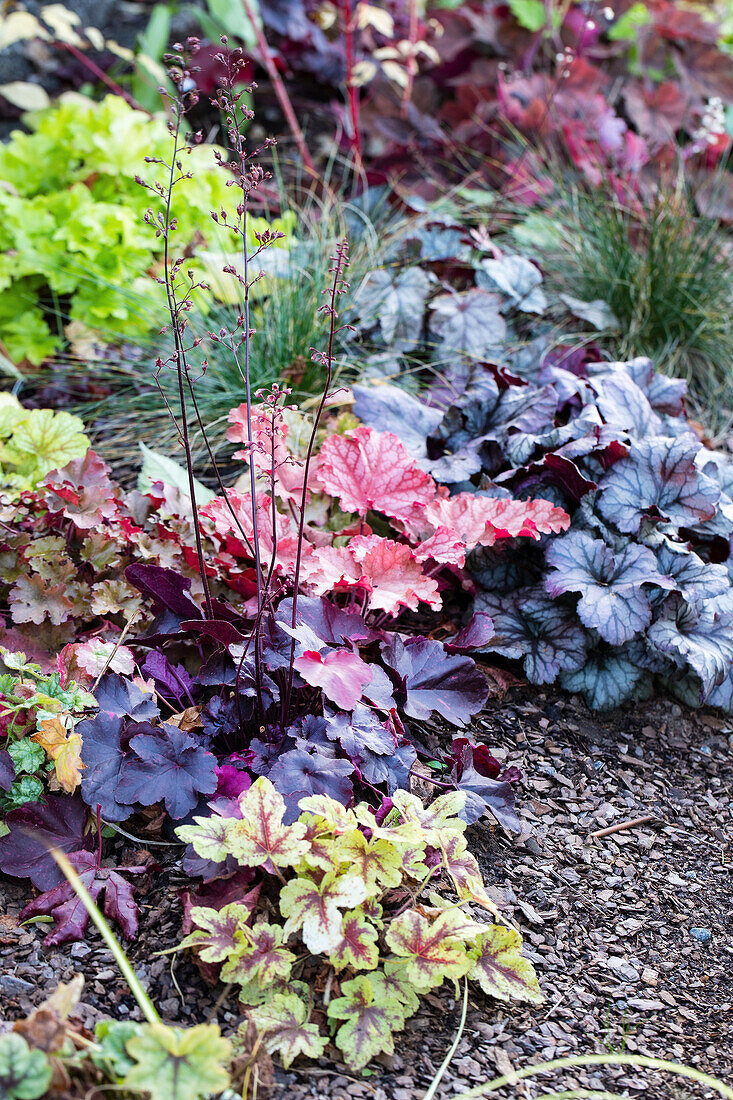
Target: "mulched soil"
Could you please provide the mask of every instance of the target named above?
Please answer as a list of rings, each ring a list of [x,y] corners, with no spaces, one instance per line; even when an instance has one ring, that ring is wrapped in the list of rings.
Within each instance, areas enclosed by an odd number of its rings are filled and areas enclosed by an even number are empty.
[[[453,1098],[496,1076],[530,1063],[577,1053],[630,1052],[682,1061],[729,1081],[733,1076],[733,720],[658,700],[606,716],[593,715],[576,699],[516,688],[489,707],[471,731],[501,758],[522,768],[526,777],[520,796],[521,837],[510,838],[484,820],[470,830],[471,843],[495,900],[520,925],[547,1001],[541,1009],[504,1008],[472,990],[465,1032],[436,1096]],[[21,883],[0,881],[0,1001],[6,1021],[24,1015],[62,981],[82,970],[88,980],[76,1018],[90,1028],[99,1017],[137,1018],[137,1008],[95,932],[87,942],[49,950],[42,948],[43,926],[17,927],[17,915],[28,896]],[[371,1066],[371,1074],[358,1078],[341,1070],[335,1049],[318,1067],[276,1074],[273,1085],[258,1090],[268,1100],[372,1098],[376,1100],[411,1100],[422,1097],[457,1032],[461,1005],[447,992],[433,996],[397,1039],[397,1054]],[[186,1024],[216,1017],[226,1031],[238,1023],[236,999],[221,1000],[222,987],[208,988],[188,959],[154,958],[153,953],[177,942],[182,908],[176,892],[187,882],[167,848],[151,848],[162,865],[142,900],[141,934],[128,953],[166,1020]],[[536,1078],[493,1094],[506,1098],[531,1097],[560,1089],[603,1088],[646,1100],[689,1100],[706,1092],[635,1068],[590,1068]],[[598,839],[590,835],[609,826],[649,815],[651,822]]]

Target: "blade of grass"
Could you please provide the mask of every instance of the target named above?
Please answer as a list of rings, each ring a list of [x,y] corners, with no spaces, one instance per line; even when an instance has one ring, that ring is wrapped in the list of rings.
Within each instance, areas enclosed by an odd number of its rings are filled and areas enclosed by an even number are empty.
[[[462,1011],[460,1022],[453,1042],[444,1059],[433,1078],[427,1091],[424,1096],[423,1100],[434,1100],[438,1087],[448,1068],[458,1048],[465,1026],[467,1016],[468,994],[468,981],[466,977],[464,980],[464,991]]]

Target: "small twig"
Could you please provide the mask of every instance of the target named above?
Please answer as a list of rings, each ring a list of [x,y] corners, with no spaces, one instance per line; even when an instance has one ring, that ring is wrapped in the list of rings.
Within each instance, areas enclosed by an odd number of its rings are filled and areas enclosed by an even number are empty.
[[[141,609],[139,608],[135,610],[126,623],[111,653],[107,659],[102,669],[91,687],[90,692],[93,696],[103,676],[106,672],[111,664],[118,650],[122,644],[134,621]]]
[[[656,815],[647,815],[638,818],[622,822],[615,825],[598,830],[589,835],[594,838],[600,838],[655,821]]]

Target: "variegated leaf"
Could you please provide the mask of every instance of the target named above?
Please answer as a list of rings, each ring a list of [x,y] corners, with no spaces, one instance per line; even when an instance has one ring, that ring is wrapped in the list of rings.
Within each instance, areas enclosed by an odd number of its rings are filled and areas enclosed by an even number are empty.
[[[343,915],[343,939],[336,949],[330,953],[329,960],[336,970],[341,970],[347,967],[357,970],[374,970],[378,964],[379,958],[377,929],[367,920],[362,907]]]
[[[471,953],[472,965],[469,976],[477,981],[485,993],[506,1003],[513,1000],[526,1001],[533,1004],[540,1004],[544,1001],[533,965],[521,955],[522,938],[514,929],[492,924],[479,938]]]
[[[268,778],[260,776],[239,798],[239,802],[242,818],[232,820],[227,833],[230,853],[244,866],[259,866],[270,861],[275,867],[295,866],[308,851],[308,843],[304,840],[305,827],[300,821],[290,825],[284,825],[285,803],[283,797],[278,793]]]
[[[330,871],[317,883],[307,878],[299,877],[288,882],[282,889],[280,895],[280,907],[282,915],[288,918],[284,927],[285,940],[292,932],[301,930],[305,946],[314,954],[327,954],[337,949],[343,938],[343,919],[341,909],[354,909],[366,899],[367,891],[363,880],[355,875],[336,875]]]
[[[264,1037],[264,1045],[269,1053],[278,1052],[286,1070],[298,1055],[304,1055],[311,1058],[318,1058],[324,1051],[328,1040],[319,1034],[318,1026],[308,1021],[308,1009],[304,1002],[294,993],[277,994],[265,1005],[255,1007],[251,1012],[251,1017],[257,1029]]]
[[[394,1053],[394,1033],[404,1026],[405,1019],[400,1002],[391,990],[382,985],[374,987],[367,976],[359,976],[341,986],[342,996],[330,1002],[328,1013],[330,1018],[345,1021],[336,1032],[336,1044],[343,1052],[348,1065],[353,1069],[361,1069],[379,1053]]]

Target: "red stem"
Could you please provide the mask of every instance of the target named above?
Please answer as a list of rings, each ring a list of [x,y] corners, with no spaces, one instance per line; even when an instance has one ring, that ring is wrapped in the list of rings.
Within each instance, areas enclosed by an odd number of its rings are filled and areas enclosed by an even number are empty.
[[[403,92],[402,103],[402,111],[403,117],[411,100],[416,70],[415,48],[418,34],[418,17],[416,0],[410,0],[409,7],[409,36],[410,50],[407,60],[407,81]]]
[[[316,175],[314,163],[309,151],[302,131],[298,122],[289,96],[276,66],[263,30],[256,17],[249,0],[242,0],[242,4],[255,32],[261,57],[297,146],[304,165],[311,174]]]
[[[362,166],[362,148],[360,126],[360,106],[358,89],[354,82],[353,77],[355,57],[354,46],[354,21],[351,0],[343,0],[347,91],[352,130],[352,145],[358,169]]]
[[[54,44],[59,48],[65,49],[92,73],[95,77],[106,85],[113,92],[125,100],[131,108],[145,113],[151,117],[151,113],[144,108],[129,94],[79,49],[71,43],[58,41]]]

